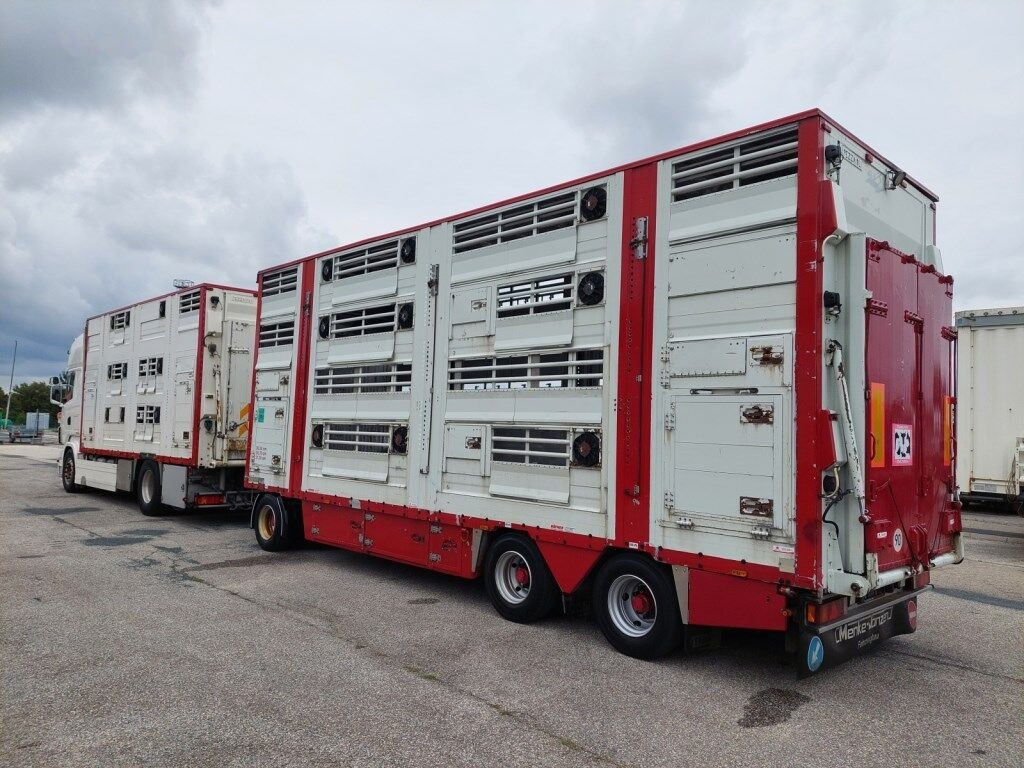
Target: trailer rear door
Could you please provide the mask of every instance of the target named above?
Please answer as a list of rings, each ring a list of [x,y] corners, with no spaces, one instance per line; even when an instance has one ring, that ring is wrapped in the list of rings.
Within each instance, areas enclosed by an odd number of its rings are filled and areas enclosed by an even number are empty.
[[[953,489],[952,424],[953,404],[951,388],[953,359],[952,306],[951,281],[913,258],[890,249],[887,243],[867,240],[867,287],[871,294],[866,307],[867,354],[866,365],[867,396],[866,475],[867,505],[871,522],[867,525],[865,549],[877,556],[879,572],[903,566],[926,565],[930,557],[953,550],[952,525],[949,513]]]

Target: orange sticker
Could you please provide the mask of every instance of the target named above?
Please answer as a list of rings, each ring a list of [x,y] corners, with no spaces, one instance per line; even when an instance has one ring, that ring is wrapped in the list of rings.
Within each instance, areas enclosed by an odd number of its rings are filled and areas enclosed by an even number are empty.
[[[870,386],[871,438],[870,450],[871,454],[870,466],[874,468],[886,466],[885,452],[886,448],[885,429],[885,384],[872,382]]]

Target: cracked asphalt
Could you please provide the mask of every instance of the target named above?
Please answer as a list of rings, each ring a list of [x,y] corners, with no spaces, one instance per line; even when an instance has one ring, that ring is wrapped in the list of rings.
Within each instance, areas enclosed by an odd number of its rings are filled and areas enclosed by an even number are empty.
[[[276,555],[259,550],[243,516],[209,513],[144,518],[129,497],[95,492],[64,494],[56,473],[57,446],[2,446],[0,455],[0,766],[529,766],[926,765],[990,766],[1022,764],[1024,739],[1024,518],[980,513],[966,514],[968,561],[936,573],[933,590],[921,597],[919,632],[891,640],[875,653],[802,682],[784,664],[780,639],[764,633],[727,632],[719,650],[647,664],[615,654],[583,611],[528,628],[503,621],[490,607],[480,585],[337,550],[312,547]]]

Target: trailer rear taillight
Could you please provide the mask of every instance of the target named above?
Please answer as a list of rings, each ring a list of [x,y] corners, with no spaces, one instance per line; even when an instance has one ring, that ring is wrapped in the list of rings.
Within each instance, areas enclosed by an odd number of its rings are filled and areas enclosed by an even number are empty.
[[[221,505],[225,503],[225,497],[221,494],[197,494],[194,499],[194,503],[198,506],[204,506]]]
[[[808,624],[826,624],[842,617],[846,611],[846,598],[839,597],[820,604],[816,603],[807,603],[805,610],[805,617]]]

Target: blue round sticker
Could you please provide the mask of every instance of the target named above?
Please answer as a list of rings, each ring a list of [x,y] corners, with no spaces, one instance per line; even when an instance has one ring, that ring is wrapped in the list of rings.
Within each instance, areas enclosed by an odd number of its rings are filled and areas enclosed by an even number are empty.
[[[817,636],[813,636],[810,640],[807,651],[807,666],[810,672],[815,672],[820,668],[824,660],[824,648],[821,639]]]

